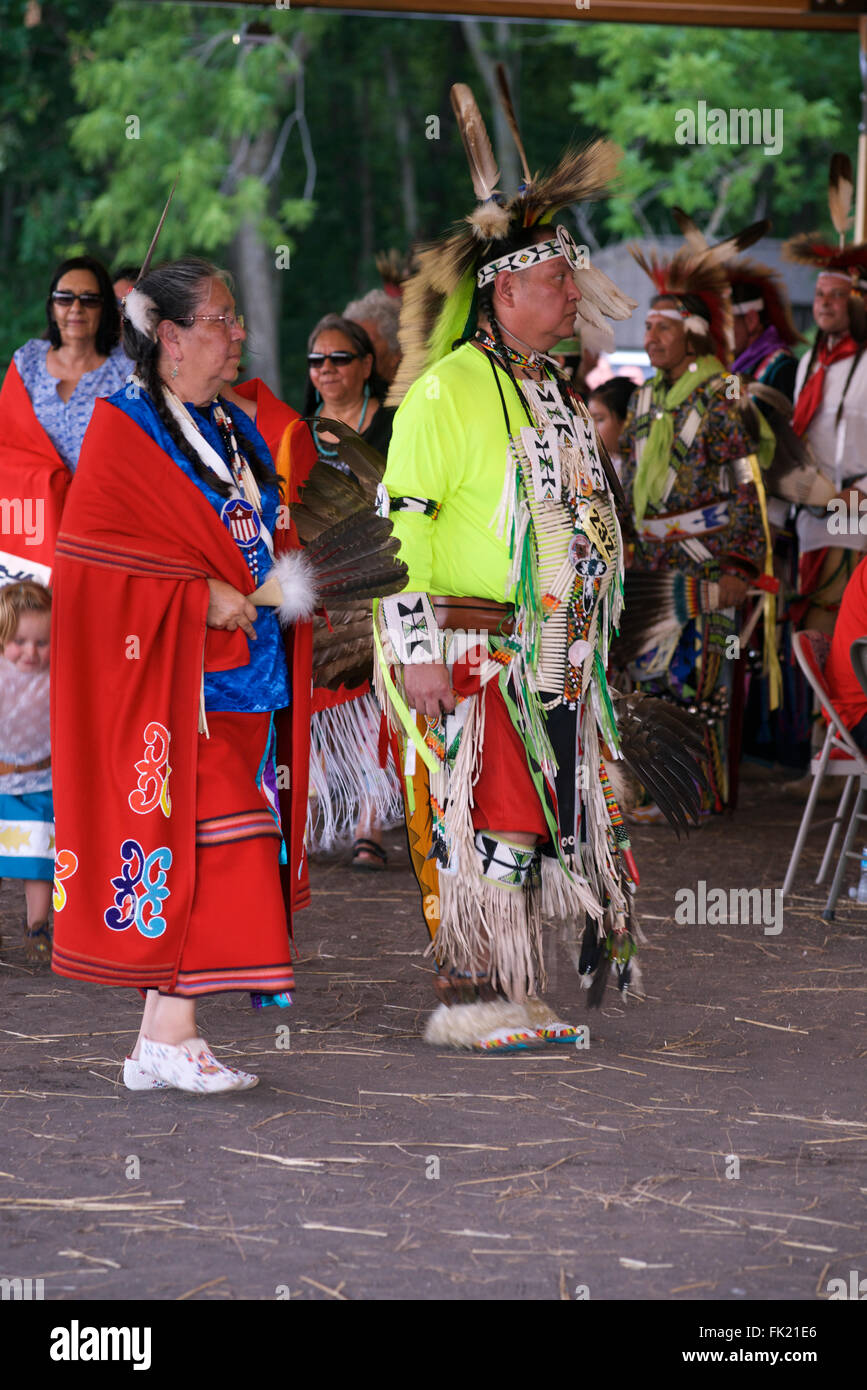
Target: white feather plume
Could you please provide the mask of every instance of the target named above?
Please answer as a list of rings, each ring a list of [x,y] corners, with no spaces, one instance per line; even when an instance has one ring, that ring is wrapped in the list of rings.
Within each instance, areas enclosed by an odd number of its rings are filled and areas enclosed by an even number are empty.
[[[281,592],[281,599],[275,606],[278,618],[282,626],[287,627],[294,623],[311,618],[320,601],[314,566],[302,550],[286,552],[277,558],[265,584],[272,579],[276,580]]]
[[[131,323],[138,333],[152,341],[156,341],[156,330],[159,319],[159,313],[155,301],[134,286],[123,299],[123,312],[126,319]]]

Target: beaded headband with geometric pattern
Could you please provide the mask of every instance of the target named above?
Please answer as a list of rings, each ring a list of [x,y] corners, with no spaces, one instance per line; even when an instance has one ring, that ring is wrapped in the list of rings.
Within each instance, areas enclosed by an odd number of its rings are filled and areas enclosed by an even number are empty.
[[[478,290],[491,284],[500,269],[521,270],[562,254],[568,259],[582,296],[576,307],[576,317],[604,332],[608,327],[604,319],[627,319],[637,305],[602,272],[582,258],[567,232],[551,227],[551,236],[540,242],[534,229],[551,221],[558,210],[607,194],[621,153],[604,139],[567,152],[549,175],[534,177],[530,172],[502,65],[497,72],[500,99],[521,160],[524,178],[517,192],[508,199],[498,188],[500,174],[479,109],[469,87],[456,83],[451,90],[451,99],[477,199],[476,209],[442,241],[429,244],[417,252],[417,270],[404,287],[399,334],[403,355],[387,404],[398,405],[411,384],[451,351],[454,344],[471,337],[478,319]],[[502,243],[502,253],[497,256],[497,243]]]
[[[502,270],[519,271],[547,260],[564,256],[575,271],[582,268],[582,258],[567,227],[560,226],[556,230],[556,236],[550,240],[533,244],[489,262],[477,272],[477,284],[481,288],[492,281]]]

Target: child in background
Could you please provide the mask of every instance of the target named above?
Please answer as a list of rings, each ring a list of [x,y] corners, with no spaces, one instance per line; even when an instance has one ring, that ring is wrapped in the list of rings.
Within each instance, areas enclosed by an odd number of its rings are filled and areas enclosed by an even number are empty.
[[[51,595],[41,584],[27,580],[0,587],[0,876],[24,880],[26,903],[26,957],[29,964],[50,963],[52,942],[48,919],[54,872],[54,820],[51,787],[49,717],[49,675]]]
[[[586,404],[619,478],[621,470],[621,457],[619,451],[619,442],[625,423],[630,398],[637,385],[631,378],[617,375],[604,382],[590,393]]]

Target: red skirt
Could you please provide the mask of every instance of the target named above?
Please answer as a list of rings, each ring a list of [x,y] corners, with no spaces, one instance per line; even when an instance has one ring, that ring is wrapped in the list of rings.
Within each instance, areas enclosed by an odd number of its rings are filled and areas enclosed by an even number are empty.
[[[187,997],[234,990],[278,993],[294,989],[287,920],[279,872],[280,830],[272,804],[260,784],[271,735],[271,716],[267,713],[208,712],[209,738],[199,735],[197,751],[195,842],[188,851],[195,856],[194,891],[187,921],[172,920],[170,897],[162,910],[168,926],[164,934],[147,943],[138,930],[107,930],[100,913],[86,943],[64,931],[64,913],[57,916],[53,968],[58,974],[94,982],[148,988]],[[128,914],[135,906],[131,896],[122,899],[115,911]],[[111,912],[111,893],[104,904]]]

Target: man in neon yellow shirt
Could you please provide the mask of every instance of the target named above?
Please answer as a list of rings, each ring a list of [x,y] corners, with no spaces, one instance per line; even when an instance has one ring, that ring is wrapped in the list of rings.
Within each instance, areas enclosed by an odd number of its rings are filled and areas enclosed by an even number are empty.
[[[617,724],[605,674],[608,647],[622,604],[623,549],[613,495],[619,484],[586,410],[560,377],[548,352],[573,330],[575,318],[627,317],[633,305],[595,268],[586,267],[568,232],[549,223],[554,209],[603,189],[615,159],[604,143],[566,157],[547,181],[528,181],[505,207],[477,139],[481,118],[461,94],[453,100],[472,159],[479,205],[463,230],[421,255],[419,272],[406,285],[401,324],[404,357],[392,401],[410,387],[397,413],[382,496],[409,569],[407,589],[378,605],[379,697],[403,737],[409,843],[436,962],[439,1005],[424,1031],[427,1041],[488,1051],[575,1041],[576,1033],[538,996],[545,980],[540,918],[558,919],[598,994],[612,966],[623,989],[634,977],[630,896],[637,874],[601,755],[620,756]]]

